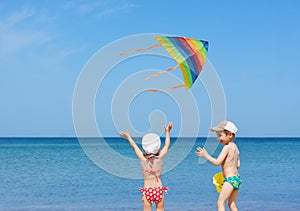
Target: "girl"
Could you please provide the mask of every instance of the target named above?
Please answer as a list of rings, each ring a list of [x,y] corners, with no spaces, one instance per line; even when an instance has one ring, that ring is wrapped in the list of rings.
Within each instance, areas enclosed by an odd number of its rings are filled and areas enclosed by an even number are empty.
[[[172,128],[172,123],[170,122],[167,127],[164,127],[166,134],[164,148],[160,149],[161,143],[159,136],[153,133],[146,134],[142,140],[142,144],[143,150],[145,154],[141,151],[137,145],[133,140],[128,132],[121,132],[120,136],[127,139],[137,156],[141,162],[142,169],[142,173],[144,180],[144,188],[140,189],[142,193],[142,199],[143,203],[144,211],[152,211],[152,203],[156,203],[156,211],[164,211],[164,200],[163,191],[168,190],[168,188],[163,186],[161,181],[162,167],[162,162],[164,157],[167,153],[170,146],[170,131]]]

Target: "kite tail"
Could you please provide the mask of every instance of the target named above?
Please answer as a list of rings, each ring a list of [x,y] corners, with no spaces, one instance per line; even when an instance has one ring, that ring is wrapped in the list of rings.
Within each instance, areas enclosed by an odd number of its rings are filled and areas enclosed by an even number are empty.
[[[169,68],[163,71],[158,72],[145,78],[145,80],[149,80],[151,78],[155,76],[158,76],[164,73],[169,72],[173,70],[176,70],[179,66],[179,64],[176,65],[176,66]]]
[[[173,89],[184,87],[186,87],[186,85],[185,84],[181,84],[181,85],[174,86],[167,89],[163,90],[149,89],[148,92],[166,92]]]
[[[132,50],[131,50],[124,52],[120,53],[120,56],[123,56],[130,53],[137,52],[138,52],[151,49],[161,46],[160,42],[159,44],[154,45],[147,48],[143,48]]]

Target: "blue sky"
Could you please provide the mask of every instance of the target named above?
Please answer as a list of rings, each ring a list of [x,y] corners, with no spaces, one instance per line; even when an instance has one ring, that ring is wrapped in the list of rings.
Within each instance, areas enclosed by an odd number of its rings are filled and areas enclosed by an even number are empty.
[[[299,95],[300,41],[299,14],[300,4],[297,0],[279,1],[191,1],[183,3],[183,1],[133,1],[96,0],[86,1],[75,0],[71,1],[0,1],[0,94],[1,98],[0,109],[0,136],[75,136],[72,114],[72,99],[77,80],[83,68],[95,53],[111,43],[128,36],[146,33],[169,34],[208,40],[210,44],[208,58],[213,65],[222,83],[226,99],[226,110],[227,118],[235,122],[239,128],[239,136],[300,136],[300,130],[298,129],[300,100]],[[196,94],[200,90],[198,105],[201,111],[201,123],[198,136],[205,136],[210,126],[210,118],[204,108],[209,108],[207,97],[201,95],[201,81],[190,90]],[[95,111],[98,124],[104,136],[118,136],[116,125],[107,121],[110,116],[105,116],[109,108],[98,106]],[[147,131],[148,124],[144,123],[148,117],[140,103],[150,99],[142,96],[132,103],[134,114],[131,121],[141,131]],[[174,136],[179,133],[179,114],[172,112],[166,108],[167,103],[162,95],[158,95],[159,108],[148,106],[147,111],[159,109],[164,111],[166,120],[174,122]],[[157,62],[153,68],[158,68],[160,61],[150,56],[145,60]],[[122,66],[135,71],[130,61]],[[96,106],[102,102],[101,96],[96,101]],[[112,82],[120,81],[120,78],[111,78]],[[114,87],[108,85],[105,89],[110,90]],[[144,68],[152,68],[149,64]],[[207,100],[201,101],[201,96]]]

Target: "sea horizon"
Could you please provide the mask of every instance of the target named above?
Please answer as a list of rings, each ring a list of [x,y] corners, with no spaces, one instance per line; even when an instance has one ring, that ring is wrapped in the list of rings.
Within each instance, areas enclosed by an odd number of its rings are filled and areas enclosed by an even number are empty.
[[[87,137],[66,136],[1,136],[0,139],[21,138],[19,139],[25,138],[40,139],[38,138],[45,139],[61,139],[65,138],[67,139],[86,138],[95,139],[104,138],[102,139],[112,138],[116,139],[117,138],[123,139],[122,137],[118,136],[111,136],[95,137],[90,136],[92,137],[85,136]],[[300,137],[296,136],[239,136],[234,139],[250,139],[248,138],[255,139],[275,139],[273,138],[282,139],[290,138],[295,139],[300,139]],[[215,137],[197,136],[198,137],[186,136],[182,136],[178,137],[174,136],[171,136],[171,138],[189,139],[200,138],[198,139],[207,138],[217,138]],[[132,137],[135,138],[141,138],[139,137]],[[164,137],[166,136],[162,136],[160,137]]]
[[[141,195],[138,189],[143,186],[143,179],[131,177],[132,173],[141,174],[140,164],[133,167],[120,164],[127,158],[133,158],[138,162],[133,150],[126,140],[120,137],[112,138],[104,138],[88,149],[95,150],[100,145],[102,152],[98,153],[103,163],[95,163],[89,156],[77,137],[46,137],[42,138],[18,137],[0,137],[0,155],[2,169],[0,173],[2,184],[0,188],[0,207],[5,210],[125,210],[142,210]],[[300,188],[300,173],[298,161],[300,157],[300,138],[245,138],[237,137],[236,143],[240,151],[241,165],[239,172],[243,181],[239,192],[238,203],[239,210],[300,210],[298,189]],[[216,202],[218,195],[212,182],[212,176],[222,169],[207,162],[202,162],[195,154],[196,146],[204,146],[206,137],[196,139],[172,138],[170,151],[165,158],[162,179],[164,185],[170,188],[169,192],[165,196],[165,211],[181,211],[216,210]],[[218,143],[212,156],[217,157],[223,146]],[[114,166],[101,166],[112,158]],[[119,158],[115,157],[111,150],[122,156]],[[175,166],[172,160],[181,157]],[[288,173],[292,175],[292,179],[286,179]],[[180,143],[175,147],[176,140]],[[183,151],[188,147],[189,151]]]

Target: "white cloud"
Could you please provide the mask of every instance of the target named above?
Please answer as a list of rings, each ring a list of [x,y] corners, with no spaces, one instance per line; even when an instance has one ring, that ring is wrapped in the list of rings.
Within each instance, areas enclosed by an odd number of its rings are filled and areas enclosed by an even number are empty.
[[[122,13],[133,8],[139,7],[139,5],[131,3],[125,3],[127,4],[120,5],[116,7],[107,8],[102,10],[103,11],[98,11],[97,15],[96,16],[96,17],[100,18],[105,16],[117,14]]]
[[[83,51],[86,47],[84,46],[82,46],[77,48],[66,50],[61,50],[61,52],[59,54],[60,57],[62,58],[70,56],[74,54],[76,54],[82,52],[82,49]]]
[[[0,55],[1,59],[13,57],[17,57],[30,51],[40,56],[40,49],[47,49],[57,56],[59,55],[63,58],[70,55],[78,53],[82,50],[82,47],[77,47],[83,44],[76,43],[76,46],[69,46],[70,42],[65,43],[60,38],[64,38],[63,29],[63,24],[65,24],[65,18],[73,18],[72,15],[80,16],[85,19],[94,18],[101,18],[106,16],[117,15],[133,8],[138,7],[138,5],[122,1],[116,1],[96,0],[87,2],[79,0],[80,1],[70,1],[58,6],[56,11],[50,10],[52,9],[44,5],[35,7],[29,6],[23,7],[21,6],[13,11],[0,20]],[[64,21],[60,22],[64,17]],[[54,43],[55,39],[58,43]],[[61,31],[56,31],[58,29]]]
[[[49,41],[54,38],[48,32],[41,30],[37,28],[30,28],[27,24],[34,20],[36,14],[33,8],[25,7],[19,11],[11,13],[8,17],[0,21],[0,31],[1,29],[0,38],[0,57],[7,56],[8,58],[11,54],[16,53],[28,47],[34,46],[41,45]]]
[[[0,44],[1,52],[6,54],[9,53],[14,53],[26,47],[36,45],[40,45],[47,42],[53,38],[46,32],[40,31],[23,31],[14,29],[10,31],[6,31],[6,33],[0,35]]]
[[[116,14],[123,12],[132,8],[138,7],[139,5],[133,3],[127,2],[115,1],[111,0],[107,1],[100,0],[102,1],[96,0],[94,1],[90,1],[87,3],[85,2],[81,4],[77,2],[69,2],[65,4],[64,4],[63,8],[67,10],[71,10],[75,12],[77,14],[83,15],[84,14],[90,14],[97,18]]]
[[[76,1],[71,1],[66,3],[61,7],[64,9],[69,11],[73,11],[76,14],[85,14],[91,12],[95,10],[103,5],[103,1],[95,0],[97,1],[84,1],[84,3],[83,3]]]
[[[88,4],[84,4],[79,6],[79,12],[85,14],[97,9],[98,8],[102,5],[102,2],[98,1],[94,2]]]
[[[1,20],[0,23],[0,29],[3,30],[7,28],[13,27],[19,23],[33,16],[35,13],[33,9],[34,8],[25,7],[27,8],[23,8],[21,11],[15,12],[8,16],[5,20]]]

